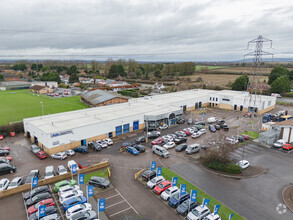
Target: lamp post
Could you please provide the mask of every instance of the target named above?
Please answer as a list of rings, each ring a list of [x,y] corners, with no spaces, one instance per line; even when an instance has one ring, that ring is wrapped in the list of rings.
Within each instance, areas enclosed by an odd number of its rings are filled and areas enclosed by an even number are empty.
[[[42,115],[44,115],[43,102],[42,101],[40,102],[42,109]]]

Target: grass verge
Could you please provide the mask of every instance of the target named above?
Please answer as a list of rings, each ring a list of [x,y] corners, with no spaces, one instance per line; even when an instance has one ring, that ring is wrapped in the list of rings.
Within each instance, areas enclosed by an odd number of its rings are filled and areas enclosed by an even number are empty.
[[[86,184],[92,176],[106,177],[108,174],[107,170],[105,169],[100,169],[102,170],[98,170],[96,171],[85,175],[84,180]]]
[[[239,134],[245,134],[253,138],[253,139],[257,139],[259,137],[259,133],[258,132],[246,131],[248,132],[243,132]]]
[[[198,188],[183,178],[181,177],[176,173],[169,169],[165,167],[163,167],[162,170],[162,175],[168,180],[172,181],[172,177],[178,177],[178,181],[177,185],[184,184],[186,184],[187,190],[189,193],[191,189],[192,190],[197,190],[197,197],[199,202],[201,203],[203,198],[210,199],[209,205],[208,205],[211,210],[212,212],[214,208],[214,204],[215,205],[221,204],[218,215],[219,214],[223,220],[226,219],[228,219],[228,216],[233,213],[235,213],[233,217],[233,220],[244,220],[244,218],[229,208],[218,201],[217,200]]]

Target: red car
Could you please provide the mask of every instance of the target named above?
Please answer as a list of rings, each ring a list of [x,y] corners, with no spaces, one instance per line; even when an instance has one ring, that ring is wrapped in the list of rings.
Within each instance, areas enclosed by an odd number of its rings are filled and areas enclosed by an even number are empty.
[[[4,136],[2,135],[0,135],[0,140],[3,140],[4,138]]]
[[[36,155],[39,159],[43,159],[47,158],[47,155],[44,151],[40,151],[36,153]]]
[[[185,129],[181,130],[184,132],[185,132],[186,135],[189,136],[191,135],[191,132],[189,130]]]
[[[250,140],[251,139],[250,136],[243,134],[242,135],[245,140]]]
[[[82,169],[86,168],[89,166],[83,161],[79,161],[78,164],[79,168]]]
[[[153,192],[159,195],[166,190],[171,187],[171,182],[167,180],[168,181],[164,181],[157,185],[153,190]]]
[[[5,157],[0,157],[0,159],[5,159],[11,161],[13,159],[11,157],[7,156]]]
[[[158,138],[154,140],[150,143],[153,145],[159,145],[163,143],[164,142],[162,138]]]
[[[0,147],[1,150],[5,150],[10,151],[10,148],[6,146],[7,147]]]
[[[53,206],[55,206],[55,203],[53,199],[51,198],[49,199],[43,200],[34,205],[29,207],[27,211],[28,211],[28,214],[29,216],[34,213],[38,211],[38,207],[41,205],[46,205],[46,207]]]
[[[289,144],[284,144],[282,148],[286,150],[292,150],[293,148],[293,144],[291,143]]]

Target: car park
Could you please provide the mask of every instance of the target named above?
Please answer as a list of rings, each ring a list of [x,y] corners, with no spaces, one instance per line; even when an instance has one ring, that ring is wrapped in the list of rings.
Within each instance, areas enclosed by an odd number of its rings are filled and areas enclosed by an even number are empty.
[[[141,153],[144,153],[145,151],[145,147],[142,145],[137,145],[133,146]]]
[[[209,125],[209,130],[212,132],[216,132],[216,129],[214,125]]]
[[[25,194],[23,196],[24,200],[30,199],[28,198],[33,197],[38,194],[46,192],[50,192],[50,190],[48,186],[39,186],[28,192],[24,193]]]
[[[217,214],[212,213],[203,218],[203,220],[221,220],[221,217]]]
[[[3,164],[0,164],[0,175],[2,175],[15,172],[16,171],[16,167],[10,164],[5,163],[1,163]]]
[[[73,216],[78,213],[83,212],[84,212],[92,210],[92,205],[89,203],[85,203],[83,204],[79,204],[74,206],[70,208],[66,211],[66,218],[68,219],[72,216]]]
[[[7,150],[0,150],[0,156],[5,156],[9,155],[9,151]]]
[[[168,189],[161,193],[161,198],[166,201],[168,200],[173,196],[178,193],[179,193],[179,188],[177,186],[173,186],[169,188]]]
[[[162,138],[158,138],[154,140],[150,143],[153,145],[159,145],[165,142],[164,141]]]
[[[187,147],[187,145],[185,144],[181,144],[179,145],[175,148],[176,153],[177,152],[180,152],[185,150]]]
[[[187,140],[187,138],[185,137],[178,137],[174,139],[174,142],[177,144],[185,143]]]
[[[67,165],[70,171],[72,171],[72,167],[75,163],[76,166],[76,169],[79,170],[79,168],[77,164],[74,160],[69,160],[71,161],[68,161]]]
[[[75,185],[76,183],[76,181],[74,180],[63,180],[61,181],[56,183],[54,186],[53,190],[56,192],[58,192],[59,189],[65,186],[70,185]]]
[[[45,174],[44,178],[47,179],[51,178],[55,176],[54,169],[54,167],[52,166],[47,166],[45,169]]]
[[[43,159],[47,158],[47,155],[44,151],[40,151],[36,153],[36,155],[39,159]]]
[[[34,143],[32,146],[31,144],[30,150],[35,154],[40,151],[42,150],[36,145]]]
[[[276,148],[282,148],[285,143],[286,145],[286,141],[281,139],[280,139],[276,141],[273,146]]]
[[[242,168],[243,169],[244,169],[248,168],[250,164],[249,163],[247,160],[242,160],[236,163],[236,164]]]
[[[10,183],[10,181],[6,178],[4,178],[0,180],[0,191],[6,190],[8,187]]]
[[[62,193],[59,195],[58,193],[59,197],[59,201],[62,205],[64,202],[65,201],[78,196],[83,196],[83,192],[80,190],[71,190],[73,191],[64,192],[66,193]]]
[[[82,160],[78,161],[78,166],[80,169],[84,169],[89,167],[87,163]]]
[[[46,207],[45,208],[45,215],[49,215],[57,213],[57,210],[55,206],[48,206]],[[41,219],[39,217],[39,211],[38,211],[34,213],[33,213],[29,216],[29,220],[37,220]]]
[[[47,207],[51,206],[55,206],[55,203],[53,199],[51,198],[47,199],[46,199],[39,202],[34,205],[29,207],[27,210],[29,216],[33,213],[37,212],[40,205],[41,206],[45,205]]]
[[[89,210],[88,211],[82,212],[80,212],[76,214],[69,218],[69,220],[80,220],[84,219],[89,220],[95,220],[97,219],[97,215],[95,211]]]
[[[25,203],[27,208],[31,206],[36,204],[37,203],[41,201],[52,197],[50,193],[49,192],[46,192],[38,194],[33,197],[26,200]]]
[[[73,149],[75,152],[82,153],[88,153],[89,152],[87,146],[81,146],[77,147]]]
[[[187,201],[190,197],[191,196],[187,193],[179,195],[181,194],[179,193],[177,194],[176,194],[169,199],[169,203],[168,203],[171,207],[175,208],[185,201],[186,199]]]
[[[210,211],[208,207],[207,206],[203,206],[201,205],[199,206],[195,207],[197,208],[192,209],[192,211],[188,213],[187,218],[189,220],[201,220],[203,219],[210,214]]]
[[[154,170],[147,170],[142,173],[142,178],[144,181],[148,181],[154,178],[155,176],[156,178],[156,171]]]
[[[76,205],[86,203],[87,201],[86,197],[82,196],[77,196],[79,197],[75,197],[65,201],[63,204],[63,210],[65,211],[70,208]]]
[[[60,196],[60,195],[73,190],[80,190],[80,189],[79,185],[68,185],[61,187],[58,191],[58,196]]]
[[[174,147],[175,145],[175,143],[173,142],[169,142],[165,144],[162,146],[166,149],[169,149]]]
[[[181,215],[186,216],[188,213],[188,211],[193,209],[197,207],[198,205],[198,203],[196,202],[190,201],[190,199],[187,199],[179,205],[176,210],[178,214],[179,213]]]
[[[131,153],[129,154],[138,155],[139,153],[139,151],[134,147],[128,147],[127,150],[127,152]]]
[[[199,138],[201,135],[201,133],[197,132],[196,132],[192,134],[191,137],[191,138],[196,139],[194,138]]]
[[[95,151],[101,151],[102,150],[102,146],[96,142],[90,142],[89,141],[88,146]]]
[[[166,124],[161,125],[163,126],[159,126],[159,129],[164,130],[168,128],[169,126]]]
[[[136,145],[137,144],[141,144],[140,143],[146,142],[146,137],[145,136],[141,136],[139,137],[135,140]]]
[[[107,139],[103,139],[103,142],[107,143],[108,147],[110,145],[113,145],[113,141],[109,138],[105,138]]]
[[[64,152],[67,156],[71,156],[75,155],[75,151],[74,151],[70,149],[69,150],[65,150]]]
[[[162,157],[166,157],[165,158],[169,157],[170,154],[169,153],[166,149],[158,145],[153,145],[152,148],[152,152]]]
[[[214,117],[211,117],[207,119],[207,121],[209,124],[214,123],[218,120]]]
[[[96,187],[100,187],[100,188],[104,189],[110,186],[110,181],[102,177],[94,176],[92,176],[89,181],[90,186],[91,185],[94,185]]]
[[[166,190],[171,187],[171,182],[167,180],[166,180],[162,182],[161,183],[154,187],[153,192],[159,195]]]
[[[12,180],[7,188],[8,189],[6,190],[15,188],[23,184],[23,178],[21,177],[17,177]]]
[[[186,154],[191,154],[196,153],[200,151],[200,145],[198,144],[191,144],[193,145],[189,145],[186,149],[186,151],[185,149]]]
[[[58,175],[62,175],[68,173],[67,169],[62,165],[59,165],[57,168],[57,173]]]
[[[51,157],[52,159],[56,159],[63,160],[67,158],[67,156],[65,152],[60,152],[58,153],[52,154]]]
[[[165,178],[162,176],[157,176],[147,182],[147,187],[151,188],[152,189],[157,185],[163,181],[165,181]]]

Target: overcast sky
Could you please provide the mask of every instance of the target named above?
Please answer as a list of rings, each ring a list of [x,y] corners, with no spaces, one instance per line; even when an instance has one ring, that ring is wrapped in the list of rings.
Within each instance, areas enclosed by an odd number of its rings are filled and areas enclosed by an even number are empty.
[[[66,59],[72,58],[105,60],[109,57],[115,58],[132,58],[143,61],[226,61],[243,59],[243,55],[251,51],[246,49],[247,42],[260,35],[273,40],[273,49],[269,49],[269,44],[264,44],[264,50],[275,54],[275,58],[293,57],[293,0],[171,0],[55,0],[10,0],[1,2],[0,11],[0,59],[4,57],[22,55],[29,55],[22,58],[48,58],[48,55],[69,55],[67,56],[51,56],[51,58]],[[72,57],[72,55],[88,55]],[[250,49],[254,49],[254,44]]]

